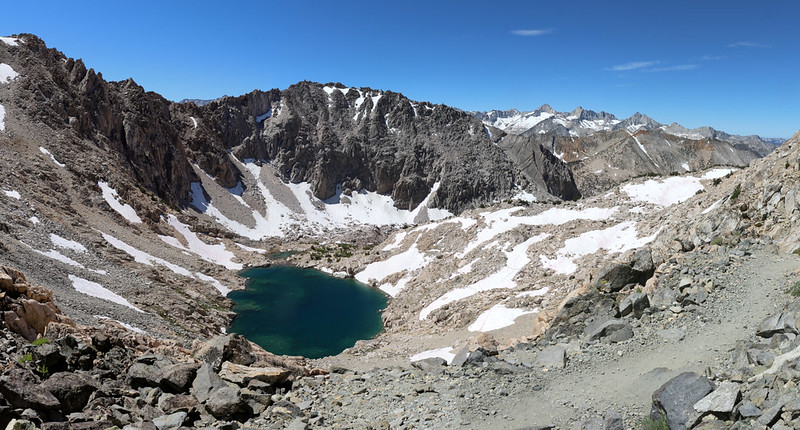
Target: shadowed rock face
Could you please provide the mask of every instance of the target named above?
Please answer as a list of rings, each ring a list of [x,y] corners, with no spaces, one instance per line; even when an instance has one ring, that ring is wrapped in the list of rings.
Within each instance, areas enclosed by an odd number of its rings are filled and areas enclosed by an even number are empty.
[[[209,119],[211,128],[218,130],[225,146],[240,159],[251,158],[273,162],[285,181],[311,183],[315,196],[324,199],[333,196],[339,183],[345,191],[365,189],[392,196],[398,208],[413,209],[427,196],[434,182],[442,182],[433,205],[457,212],[483,202],[509,197],[530,184],[540,191],[548,191],[560,197],[570,198],[571,176],[558,173],[553,175],[546,169],[554,167],[553,163],[538,163],[543,170],[527,172],[516,165],[513,157],[495,144],[505,134],[498,130],[491,131],[469,115],[446,106],[412,101],[398,93],[361,88],[346,88],[338,84],[322,84],[302,82],[283,91],[255,92],[237,98],[224,98],[202,107],[202,116]],[[547,174],[553,186],[545,186]],[[565,184],[554,184],[563,180]]]
[[[568,166],[546,149],[534,139],[527,137],[509,135],[499,144],[522,170],[530,180],[541,185],[551,194],[558,196],[566,200],[576,200],[581,197],[581,193],[578,189],[572,173]]]
[[[170,203],[177,204],[185,203],[193,176],[179,132],[180,128],[170,110],[171,102],[152,92],[146,92],[131,79],[121,82],[106,82],[99,73],[87,68],[82,61],[67,58],[55,49],[48,49],[43,41],[31,35],[22,35],[24,42],[4,50],[0,55],[0,60],[10,64],[20,73],[5,103],[20,112],[24,112],[34,124],[44,124],[63,136],[65,146],[69,143],[79,146],[85,141],[91,141],[101,147],[113,150],[118,156],[119,168],[127,170],[142,186],[155,192]],[[100,177],[104,175],[103,169],[97,168],[93,174]]]

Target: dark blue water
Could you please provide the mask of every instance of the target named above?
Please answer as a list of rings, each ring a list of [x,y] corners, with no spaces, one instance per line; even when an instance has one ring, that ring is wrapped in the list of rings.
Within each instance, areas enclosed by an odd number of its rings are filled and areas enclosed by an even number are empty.
[[[336,278],[316,270],[282,266],[274,266],[267,268],[254,268],[243,271],[241,275],[248,278],[245,290],[231,292],[228,296],[234,301],[234,311],[237,315],[229,331],[240,334],[271,352],[280,355],[300,355],[310,358],[318,358],[337,354],[354,345],[357,340],[372,338],[382,330],[381,310],[386,307],[387,299],[383,293],[351,279]]]

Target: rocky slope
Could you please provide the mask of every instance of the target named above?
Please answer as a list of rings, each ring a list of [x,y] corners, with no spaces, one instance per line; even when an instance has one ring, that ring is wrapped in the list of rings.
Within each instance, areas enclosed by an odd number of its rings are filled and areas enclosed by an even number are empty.
[[[206,342],[197,340],[190,350],[175,342],[133,332],[110,320],[90,327],[74,323],[54,305],[50,291],[28,282],[23,273],[8,267],[0,267],[0,311],[4,324],[2,332],[2,373],[0,377],[0,426],[6,427],[13,419],[44,429],[150,428],[206,427],[217,428],[253,418],[267,411],[273,416],[284,415],[284,421],[293,421],[293,411],[282,398],[292,387],[294,381],[311,373],[302,360],[273,356],[236,335],[216,337]]]
[[[488,113],[473,112],[472,114],[486,123],[500,128],[515,136],[504,139],[499,145],[511,153],[517,153],[531,147],[544,147],[568,164],[574,175],[579,191],[584,194],[593,195],[637,176],[674,174],[706,169],[715,166],[728,166],[743,167],[753,160],[765,156],[775,148],[775,140],[766,140],[756,136],[731,135],[706,126],[690,130],[675,123],[666,126],[638,112],[623,121],[606,112],[596,112],[579,108],[569,113],[558,112],[545,105],[532,112],[504,111],[492,111]]]

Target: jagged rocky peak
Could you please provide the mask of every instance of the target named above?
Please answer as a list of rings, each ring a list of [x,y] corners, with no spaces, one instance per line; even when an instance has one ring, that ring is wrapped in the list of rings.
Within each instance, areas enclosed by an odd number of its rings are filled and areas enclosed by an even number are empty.
[[[4,63],[10,64],[19,75],[17,79],[5,88],[4,105],[10,125],[21,125],[31,123],[44,125],[55,133],[63,135],[65,141],[90,142],[102,149],[109,149],[119,158],[116,162],[118,169],[127,170],[139,185],[154,192],[170,204],[186,205],[190,183],[195,179],[179,136],[181,126],[175,122],[170,109],[172,103],[155,93],[147,92],[132,80],[106,83],[101,74],[86,66],[82,60],[67,58],[61,52],[46,47],[45,43],[34,35],[24,34],[19,36],[20,43],[14,46],[0,43],[0,54]],[[60,144],[45,148],[66,160],[76,160],[72,167],[94,177],[105,177],[109,173],[106,168],[80,162],[81,152],[74,145]],[[25,137],[29,130],[12,126],[7,132]]]
[[[557,112],[556,110],[552,108],[549,104],[544,104],[532,112],[537,113],[543,113],[556,114]]]
[[[630,130],[639,130],[637,129],[651,130],[662,126],[662,124],[656,121],[648,116],[643,114],[639,112],[636,112],[630,117],[624,120],[616,126],[619,128],[624,127]]]

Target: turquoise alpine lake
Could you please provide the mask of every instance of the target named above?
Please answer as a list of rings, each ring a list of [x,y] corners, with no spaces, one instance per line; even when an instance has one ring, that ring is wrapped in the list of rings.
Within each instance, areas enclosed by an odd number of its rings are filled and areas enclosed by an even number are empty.
[[[234,301],[233,311],[237,314],[229,330],[242,335],[270,352],[281,355],[299,355],[310,358],[319,358],[337,354],[354,345],[357,340],[372,338],[383,329],[380,312],[386,307],[387,299],[382,292],[351,279],[337,278],[316,270],[285,266],[273,266],[266,268],[250,268],[239,274],[248,278],[245,289],[229,293],[228,297]]]

